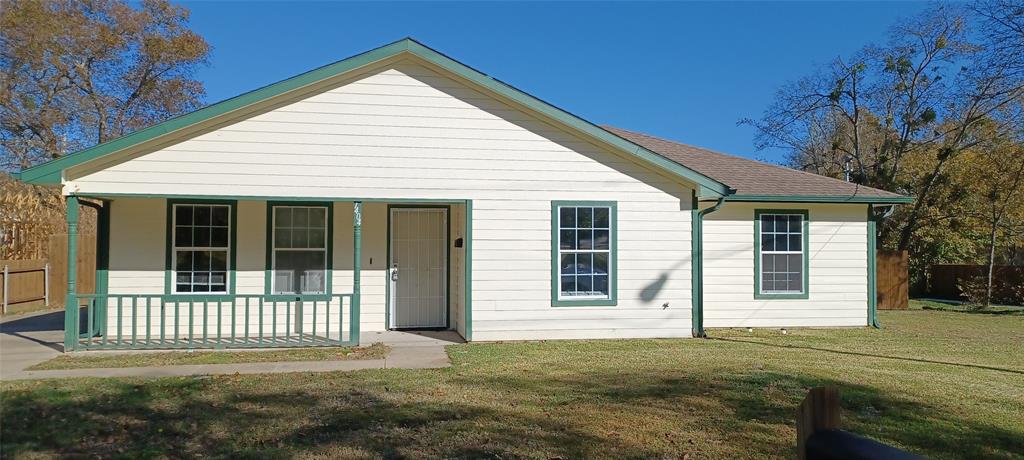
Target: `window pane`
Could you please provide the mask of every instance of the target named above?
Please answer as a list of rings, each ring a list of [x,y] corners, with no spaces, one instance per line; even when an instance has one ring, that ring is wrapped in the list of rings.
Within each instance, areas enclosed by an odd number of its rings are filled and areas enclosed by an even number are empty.
[[[291,248],[291,230],[287,229],[278,228],[274,230],[274,248]]]
[[[593,228],[593,208],[577,208],[577,228]]]
[[[761,232],[774,232],[774,215],[761,215]]]
[[[777,255],[773,254],[762,254],[762,266],[761,268],[763,273],[775,272],[777,270],[776,263],[775,264]]]
[[[193,235],[194,239],[193,244],[196,247],[210,247],[211,229],[210,227],[195,227],[193,230]]]
[[[789,251],[803,251],[802,244],[802,234],[792,234],[788,236],[789,246]]]
[[[182,293],[186,293],[191,292],[191,285],[189,284],[177,284],[176,287],[176,292]]]
[[[560,230],[560,249],[576,249],[576,241],[575,230]]]
[[[561,293],[565,295],[572,294],[576,290],[575,277],[571,275],[569,276],[561,276]]]
[[[195,272],[193,275],[193,285],[208,285],[210,277],[208,272]]]
[[[275,285],[274,289],[276,293],[301,293],[308,294],[325,292],[326,273],[325,268],[326,256],[325,251],[285,251],[275,251]]]
[[[213,206],[212,209],[212,225],[225,227],[228,226],[229,218],[229,208],[226,206]]]
[[[325,233],[323,229],[310,229],[308,235],[308,243],[310,248],[326,248],[325,239]]]
[[[178,251],[176,254],[175,271],[183,271],[187,272],[192,270],[193,258],[193,251]]]
[[[213,227],[211,230],[211,247],[228,247],[228,227]]]
[[[176,283],[181,284],[190,284],[192,279],[191,272],[186,271],[184,272],[178,272],[176,275]]]
[[[206,271],[210,270],[211,266],[211,253],[208,251],[195,251],[194,270],[199,270]]]
[[[588,229],[577,230],[577,248],[581,250],[588,250],[593,249],[593,231]]]
[[[761,251],[776,251],[775,240],[775,234],[761,234]]]
[[[609,249],[610,241],[609,234],[609,230],[594,230],[594,242],[593,240],[594,249],[601,250],[605,250]]]
[[[801,225],[802,221],[802,216],[796,215],[790,215],[789,218],[789,232],[796,233],[802,233]]]
[[[560,207],[560,228],[574,228],[576,224],[576,208],[572,207]]]
[[[593,254],[577,254],[576,262],[577,272],[579,274],[593,274]]]
[[[193,221],[193,207],[186,205],[175,205],[175,225],[191,225]]]
[[[211,224],[211,208],[208,206],[195,206],[195,225],[199,225],[208,226]]]
[[[593,273],[598,274],[609,274],[608,257],[608,253],[594,253],[593,256]]]
[[[308,232],[304,229],[296,229],[291,232],[292,237],[291,246],[293,248],[305,248],[309,247],[308,242]]]
[[[227,251],[211,251],[211,270],[220,271],[227,271]]]
[[[176,246],[183,247],[190,247],[193,245],[192,236],[192,227],[186,226],[177,226],[175,230],[174,242]]]
[[[592,276],[588,275],[578,275],[576,280],[577,284],[577,289],[578,293],[583,295],[587,295],[591,294],[592,288]]]
[[[308,226],[308,216],[309,210],[306,208],[292,208],[292,226],[297,228],[298,227],[304,227]]]
[[[567,274],[576,274],[576,254],[564,254],[561,256],[560,267],[560,273],[564,275]]]
[[[609,295],[608,279],[608,275],[595,275],[593,278],[593,289],[596,293],[604,295]]]
[[[311,208],[309,211],[309,226],[319,228],[325,228],[326,216],[326,208]]]
[[[594,228],[609,228],[609,220],[610,208],[594,208]]]
[[[286,207],[274,207],[275,215],[275,219],[274,223],[275,227],[291,227],[292,217],[292,208]]]

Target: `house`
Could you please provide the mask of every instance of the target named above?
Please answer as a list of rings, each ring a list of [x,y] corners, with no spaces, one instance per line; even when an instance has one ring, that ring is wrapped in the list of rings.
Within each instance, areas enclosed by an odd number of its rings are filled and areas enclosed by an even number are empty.
[[[97,294],[75,294],[75,279],[68,280],[66,349],[290,346],[358,343],[361,332],[414,328],[452,329],[467,340],[581,339],[702,336],[706,327],[865,326],[874,323],[875,299],[874,268],[875,222],[881,212],[909,197],[717,153],[621,129],[597,126],[407,38],[26,170],[18,176],[31,184],[61,184],[68,203],[70,246],[74,246],[79,205],[95,206],[99,213]]]

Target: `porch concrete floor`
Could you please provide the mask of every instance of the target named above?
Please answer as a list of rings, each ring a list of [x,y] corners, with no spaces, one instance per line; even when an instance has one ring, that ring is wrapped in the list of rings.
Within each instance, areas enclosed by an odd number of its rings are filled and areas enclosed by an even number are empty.
[[[446,367],[450,365],[444,346],[464,341],[455,331],[399,331],[365,332],[361,334],[361,344],[381,342],[393,347],[391,352],[385,359],[342,361],[295,361],[291,362],[191,365],[148,367],[79,369],[39,371],[25,371],[26,368],[58,356],[63,351],[63,310],[54,310],[0,319],[0,380],[88,377],[150,377],[297,372],[326,372],[381,368],[425,369]],[[153,352],[154,350],[141,351],[89,352],[83,353],[124,353]],[[238,352],[261,352],[258,350],[238,350]]]

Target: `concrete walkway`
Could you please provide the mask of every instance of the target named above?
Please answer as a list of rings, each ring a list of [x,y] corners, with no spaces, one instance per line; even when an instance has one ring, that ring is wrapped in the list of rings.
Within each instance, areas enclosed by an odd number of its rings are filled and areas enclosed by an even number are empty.
[[[361,344],[382,342],[393,348],[385,359],[341,361],[300,361],[264,363],[189,365],[146,367],[78,369],[38,371],[25,371],[26,368],[61,355],[63,336],[63,311],[50,311],[3,319],[0,323],[0,380],[12,380],[87,377],[152,377],[303,372],[328,372],[391,368],[419,369],[448,367],[450,363],[444,346],[463,341],[454,331],[437,331],[407,332],[391,331],[362,333]],[[238,353],[259,353],[261,350],[239,350]],[[130,351],[118,353],[138,353]]]

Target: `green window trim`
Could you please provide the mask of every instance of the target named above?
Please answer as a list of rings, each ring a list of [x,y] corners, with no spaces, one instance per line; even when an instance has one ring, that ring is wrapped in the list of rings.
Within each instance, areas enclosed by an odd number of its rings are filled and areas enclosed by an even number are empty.
[[[810,256],[809,249],[809,211],[805,209],[754,209],[754,248],[755,252],[754,263],[754,299],[809,299],[809,260]],[[762,293],[761,288],[761,218],[762,214],[786,214],[802,216],[802,227],[803,277],[802,284],[804,290],[800,293]]]
[[[164,291],[164,300],[170,301],[179,300],[207,300],[212,301],[233,299],[236,292],[237,228],[237,200],[198,199],[166,199],[165,268]],[[229,205],[229,213],[228,280],[227,293],[175,293],[174,288],[174,213],[174,205]]]
[[[265,261],[264,294],[267,300],[314,300],[330,300],[333,293],[333,256],[334,234],[334,201],[266,201],[266,210]],[[288,294],[276,294],[272,293],[273,273],[273,211],[275,207],[326,207],[327,213],[325,290],[325,294],[310,294],[306,295]]]
[[[553,307],[617,306],[617,281],[618,275],[617,252],[617,201],[564,201],[552,200],[551,205],[551,303]],[[609,295],[607,299],[586,298],[582,299],[560,299],[559,283],[561,274],[559,268],[559,207],[606,207],[610,208],[609,222],[610,226],[609,237]]]

